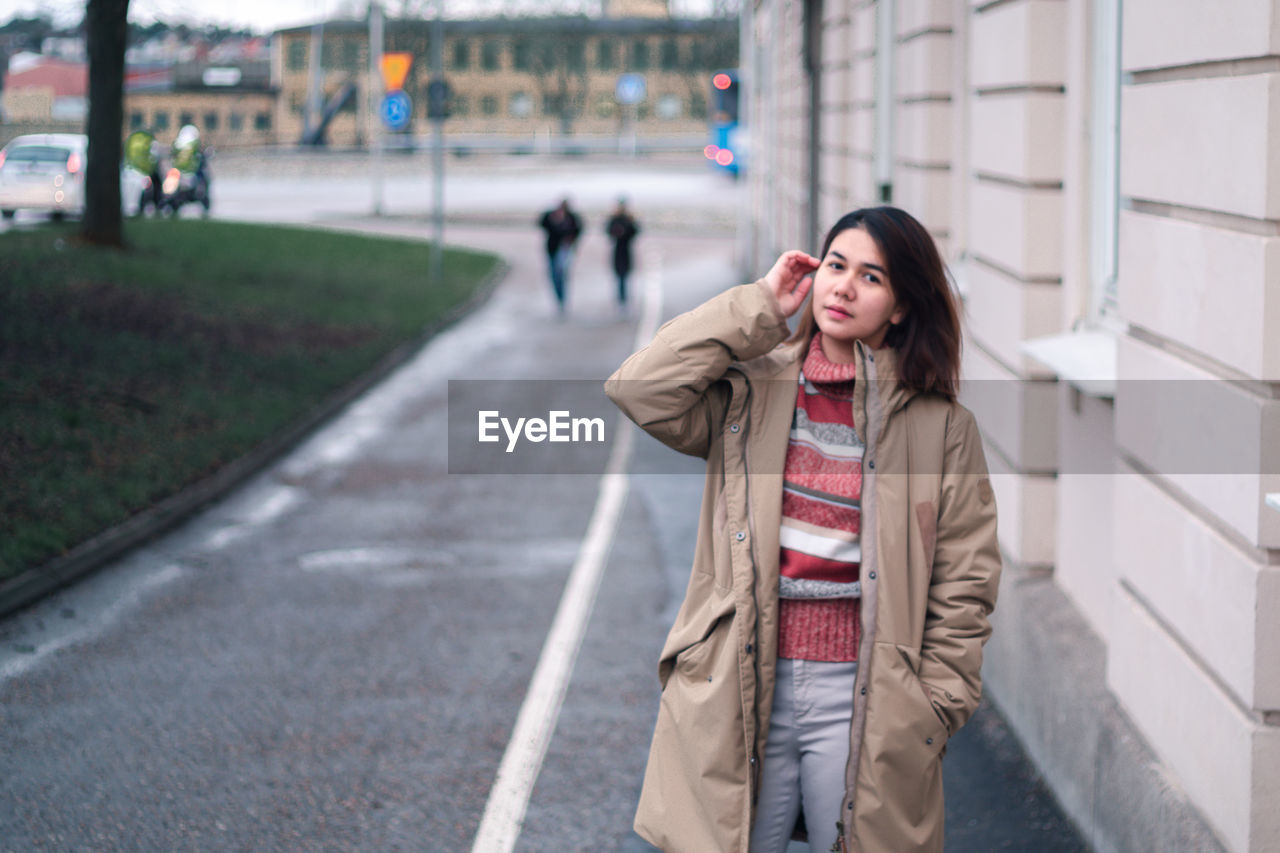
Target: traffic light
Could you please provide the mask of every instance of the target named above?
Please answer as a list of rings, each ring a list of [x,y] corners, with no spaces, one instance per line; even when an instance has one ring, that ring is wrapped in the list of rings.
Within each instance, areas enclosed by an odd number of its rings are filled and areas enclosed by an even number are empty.
[[[716,121],[731,124],[737,124],[739,111],[738,102],[738,80],[736,71],[719,71],[712,75],[712,114]]]
[[[450,115],[450,108],[451,90],[447,82],[442,79],[432,79],[427,86],[427,119],[447,119]]]

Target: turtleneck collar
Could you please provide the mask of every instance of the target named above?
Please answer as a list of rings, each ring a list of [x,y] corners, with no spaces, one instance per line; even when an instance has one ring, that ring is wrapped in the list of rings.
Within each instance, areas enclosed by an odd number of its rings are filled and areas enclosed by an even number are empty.
[[[852,382],[856,376],[856,362],[844,363],[836,363],[829,360],[821,349],[821,330],[816,330],[811,340],[808,351],[802,366],[802,371],[806,380],[816,383],[841,383]]]

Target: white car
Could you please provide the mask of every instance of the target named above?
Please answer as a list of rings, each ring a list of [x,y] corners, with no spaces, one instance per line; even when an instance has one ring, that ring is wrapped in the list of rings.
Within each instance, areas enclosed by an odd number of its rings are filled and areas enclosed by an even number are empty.
[[[13,218],[17,210],[29,210],[48,213],[56,219],[68,215],[80,217],[84,210],[84,180],[87,161],[88,137],[82,134],[55,134],[27,135],[16,137],[0,151],[0,214],[6,219]],[[121,167],[122,210],[127,215],[137,214],[145,178],[132,169]]]

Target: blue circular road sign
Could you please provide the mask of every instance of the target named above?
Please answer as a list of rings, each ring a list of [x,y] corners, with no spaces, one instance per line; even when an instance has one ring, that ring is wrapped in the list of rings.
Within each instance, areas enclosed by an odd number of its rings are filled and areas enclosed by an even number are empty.
[[[619,76],[616,85],[615,95],[618,103],[625,105],[634,105],[644,100],[646,93],[646,83],[643,75],[634,73],[627,73]]]
[[[400,130],[408,124],[412,113],[412,107],[410,99],[404,91],[396,90],[387,93],[382,100],[380,112],[383,122],[389,129]]]

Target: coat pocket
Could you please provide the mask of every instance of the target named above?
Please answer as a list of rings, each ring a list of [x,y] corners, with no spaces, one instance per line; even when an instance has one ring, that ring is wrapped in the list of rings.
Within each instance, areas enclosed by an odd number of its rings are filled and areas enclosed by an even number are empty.
[[[734,617],[730,614],[719,618],[706,638],[678,652],[664,687],[636,824],[662,828],[654,837],[677,828],[682,842],[667,849],[692,850],[727,850],[724,839],[742,831],[738,824],[749,790],[749,766],[743,738],[743,707],[736,649]]]
[[[875,788],[880,794],[879,800],[886,812],[894,813],[892,824],[915,827],[929,834],[928,825],[935,819],[941,821],[942,797],[941,757],[948,740],[948,733],[912,663],[913,650],[890,644],[877,644],[874,652],[864,745]]]
[[[706,681],[714,684],[717,667],[716,659],[724,645],[725,637],[732,629],[732,614],[724,614],[713,624],[707,636],[678,653],[675,662],[675,669],[682,675],[697,682]]]

